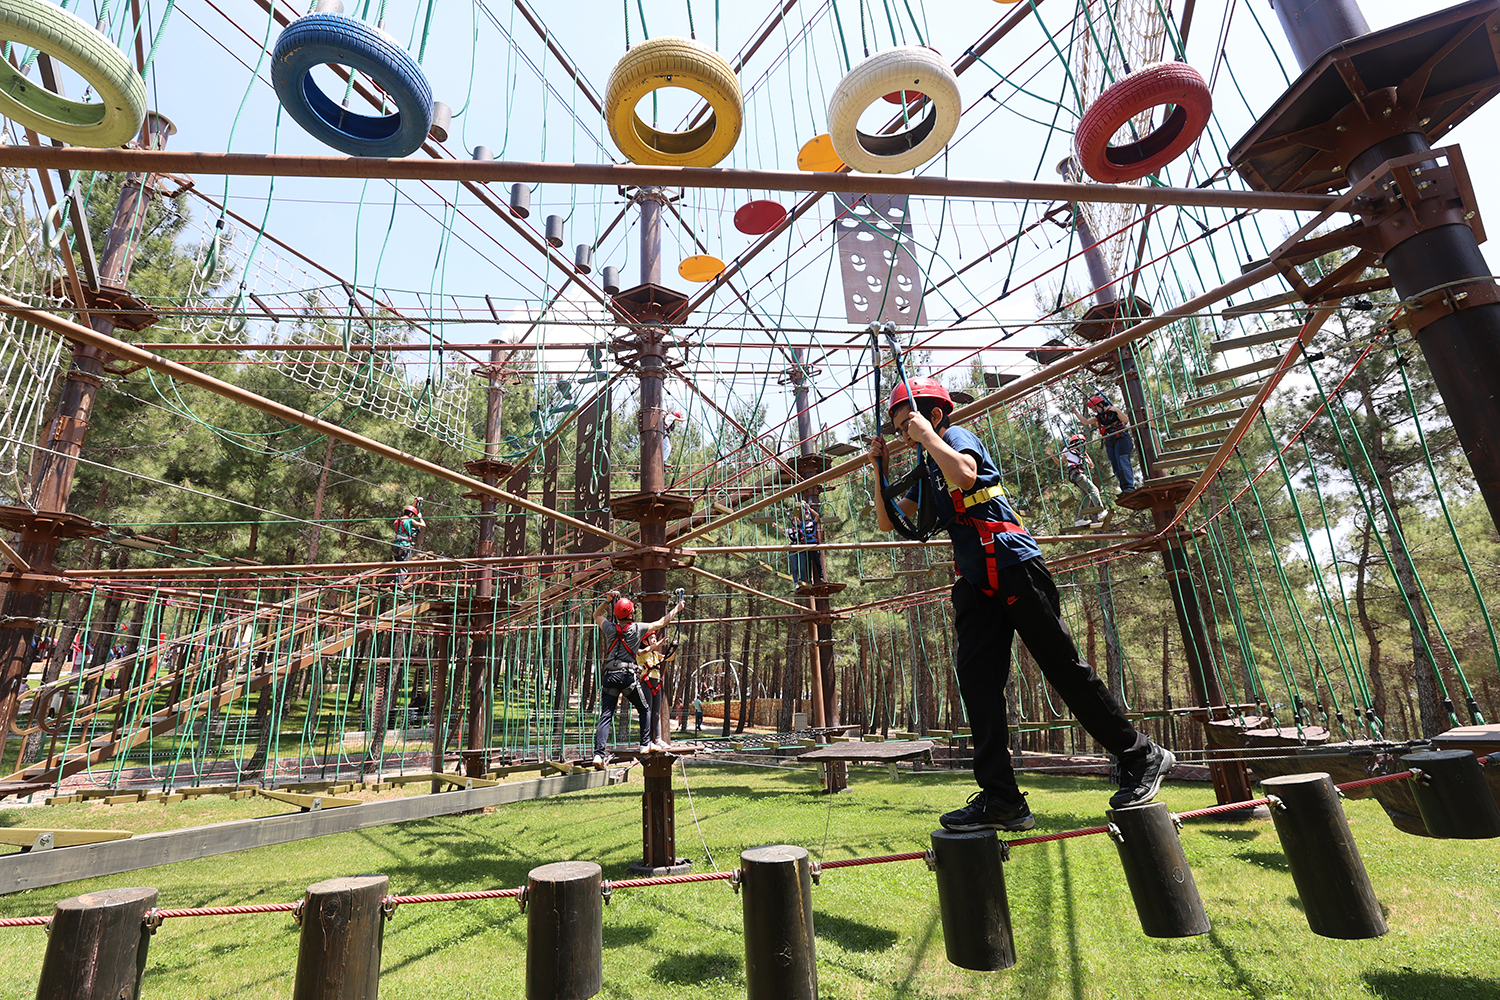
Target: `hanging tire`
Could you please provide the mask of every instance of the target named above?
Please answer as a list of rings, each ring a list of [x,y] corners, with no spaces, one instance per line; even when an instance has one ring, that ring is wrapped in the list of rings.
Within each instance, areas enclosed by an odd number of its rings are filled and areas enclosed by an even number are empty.
[[[144,83],[125,55],[111,41],[79,17],[43,0],[7,0],[0,4],[0,40],[36,49],[62,63],[83,78],[100,99],[98,103],[71,102],[23,76],[7,61],[0,62],[0,114],[49,137],[77,146],[116,148],[139,135],[146,112],[147,95]]]
[[[354,18],[336,14],[309,14],[293,22],[279,36],[273,52],[272,83],[286,112],[314,138],[350,156],[404,157],[420,148],[428,136],[433,115],[430,83],[412,56],[382,31]],[[362,115],[351,112],[324,93],[311,76],[313,68],[325,64],[342,64],[365,73],[373,79],[397,107],[392,115]]]
[[[962,106],[957,77],[951,66],[934,51],[924,47],[904,47],[880,52],[855,66],[836,86],[828,106],[829,133],[835,153],[854,171],[873,173],[896,173],[911,170],[934,158],[955,135]],[[917,91],[928,97],[928,107],[922,118],[902,132],[890,135],[873,135],[860,132],[857,127],[861,113],[888,93]]]
[[[1212,96],[1206,83],[1197,70],[1184,62],[1165,62],[1146,66],[1124,77],[1106,89],[1086,111],[1074,136],[1079,162],[1090,178],[1103,183],[1118,183],[1137,180],[1157,172],[1192,146],[1206,126],[1212,111]],[[1115,134],[1134,117],[1158,105],[1176,105],[1161,125],[1135,142],[1114,146],[1108,145]]]
[[[658,37],[633,46],[613,68],[606,87],[605,114],[612,139],[626,158],[635,164],[692,167],[713,167],[729,155],[737,142],[743,126],[743,99],[737,75],[720,54],[681,37]],[[649,93],[666,86],[680,87],[696,93],[710,104],[713,113],[701,124],[680,133],[660,130],[646,124],[635,111],[638,102]]]

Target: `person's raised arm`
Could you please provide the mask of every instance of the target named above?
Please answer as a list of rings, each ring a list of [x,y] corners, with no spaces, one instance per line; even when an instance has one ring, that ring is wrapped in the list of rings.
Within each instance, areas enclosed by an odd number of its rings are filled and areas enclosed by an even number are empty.
[[[596,626],[603,627],[609,620],[613,602],[621,596],[619,590],[612,590],[604,595],[594,614],[594,619]]]
[[[881,436],[870,438],[870,445],[868,456],[871,465],[875,466],[886,461],[886,442]],[[874,506],[878,525],[883,531],[890,532],[895,529],[888,515],[883,500],[877,500]],[[909,516],[914,516],[918,511],[917,503],[904,497],[896,500],[896,505]],[[877,481],[876,488],[878,493],[880,486],[877,472]]]
[[[899,429],[904,437],[913,443],[922,446],[938,465],[947,481],[962,490],[971,490],[977,479],[978,465],[974,455],[956,450],[943,439],[928,419],[919,414],[912,414],[899,424]],[[909,410],[897,415],[897,421]]]
[[[644,627],[649,631],[656,631],[662,629],[672,621],[681,611],[685,606],[686,601],[684,597],[680,597],[675,605],[667,610],[663,617],[654,622],[648,624]]]

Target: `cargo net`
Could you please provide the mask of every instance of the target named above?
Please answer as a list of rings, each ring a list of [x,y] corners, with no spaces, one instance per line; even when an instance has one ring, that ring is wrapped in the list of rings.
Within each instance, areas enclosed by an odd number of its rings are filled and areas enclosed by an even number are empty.
[[[1076,46],[1071,66],[1081,102],[1080,115],[1098,99],[1101,93],[1122,76],[1163,59],[1169,32],[1157,0],[1110,0],[1088,7],[1088,37]],[[1088,221],[1113,275],[1121,275],[1135,266],[1126,262],[1133,244],[1131,224],[1142,210],[1140,205],[1080,203],[1076,206]],[[1160,123],[1153,118],[1164,109],[1157,107],[1136,116],[1128,125],[1137,137],[1147,134]],[[1144,185],[1145,179],[1130,183]]]
[[[325,397],[391,420],[465,450],[480,454],[469,403],[475,381],[466,367],[450,362],[436,346],[429,352],[380,352],[359,348],[375,345],[418,342],[434,333],[395,316],[388,305],[308,267],[267,240],[225,218],[221,225],[205,219],[194,254],[197,265],[184,301],[202,308],[185,308],[181,326],[188,339],[271,348],[281,345],[332,345],[335,350],[272,350],[255,353],[255,360],[274,363],[283,375]],[[323,407],[311,400],[307,408],[315,413]]]
[[[33,441],[45,414],[45,406],[63,357],[64,339],[38,326],[11,316],[0,316],[0,483],[7,494],[21,496],[21,474],[31,461],[25,445]],[[63,301],[51,292],[59,279],[58,258],[48,238],[51,232],[41,223],[46,207],[31,193],[29,177],[23,171],[0,171],[0,291],[31,306],[55,312]]]

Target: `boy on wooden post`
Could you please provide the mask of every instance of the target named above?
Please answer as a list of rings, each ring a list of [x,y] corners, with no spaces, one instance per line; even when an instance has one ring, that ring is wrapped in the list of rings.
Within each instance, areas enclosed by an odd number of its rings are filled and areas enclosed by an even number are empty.
[[[931,490],[938,521],[949,533],[959,577],[952,589],[956,638],[956,673],[973,737],[975,778],[980,788],[963,807],[940,816],[943,827],[956,831],[1031,829],[1035,822],[1016,780],[1009,753],[1005,689],[1010,670],[1012,639],[1019,634],[1051,685],[1061,695],[1083,727],[1118,760],[1119,788],[1108,801],[1113,809],[1151,801],[1176,758],[1132,727],[1117,699],[1080,656],[1061,614],[1057,588],[1035,541],[1021,524],[1003,494],[999,469],[976,434],[948,422],[954,403],[944,386],[929,378],[914,378],[897,385],[887,405],[892,423],[903,440],[925,449],[922,478],[901,499],[884,499],[874,507],[882,530],[895,530],[888,502],[908,518],[918,515],[922,489]],[[872,463],[883,469],[887,443],[879,436],[872,438],[869,453]]]
[[[425,528],[425,522],[420,513],[421,496],[412,503],[407,505],[394,521],[395,533],[392,546],[391,557],[392,561],[403,562],[410,558],[421,530]],[[408,577],[408,570],[404,566],[398,570],[396,577],[396,588],[404,586]]]

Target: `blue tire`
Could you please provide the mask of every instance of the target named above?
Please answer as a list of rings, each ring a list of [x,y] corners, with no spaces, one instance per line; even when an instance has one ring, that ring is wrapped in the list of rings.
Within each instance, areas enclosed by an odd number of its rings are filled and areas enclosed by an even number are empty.
[[[410,54],[374,27],[356,19],[337,14],[311,14],[294,21],[279,36],[273,53],[272,82],[280,101],[288,114],[310,134],[332,148],[351,155],[379,157],[404,157],[422,147],[432,123],[432,99],[429,81]],[[325,64],[341,64],[359,70],[374,79],[397,107],[394,115],[374,116],[354,114],[324,93],[311,76],[313,68]]]

